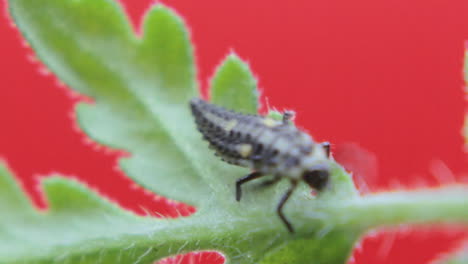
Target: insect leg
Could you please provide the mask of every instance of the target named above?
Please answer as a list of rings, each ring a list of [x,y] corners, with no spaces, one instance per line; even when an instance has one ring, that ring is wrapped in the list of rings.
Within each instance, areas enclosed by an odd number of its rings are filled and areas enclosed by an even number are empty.
[[[327,157],[330,157],[330,143],[328,142],[324,142],[320,144],[324,149],[325,149]]]
[[[291,185],[287,192],[283,195],[277,207],[277,214],[278,214],[280,218],[286,226],[288,230],[290,233],[294,233],[294,229],[289,221],[287,220],[282,211],[283,207],[288,200],[295,189],[296,189],[297,185],[297,181],[291,181]]]
[[[241,178],[236,181],[236,200],[239,201],[240,201],[242,194],[241,186],[242,184],[247,182],[258,178],[264,176],[262,173],[258,172],[252,172],[252,173],[247,175],[247,176]]]

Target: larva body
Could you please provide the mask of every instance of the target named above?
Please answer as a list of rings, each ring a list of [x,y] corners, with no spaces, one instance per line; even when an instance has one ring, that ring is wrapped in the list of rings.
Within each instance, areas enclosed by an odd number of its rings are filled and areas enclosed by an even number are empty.
[[[208,103],[201,99],[195,98],[189,103],[198,129],[216,153],[222,160],[235,165],[251,168],[254,172],[237,181],[237,197],[239,201],[241,193],[240,185],[250,180],[258,178],[264,175],[273,175],[276,180],[284,178],[290,179],[292,186],[278,207],[278,213],[292,233],[292,227],[282,214],[281,209],[283,205],[296,186],[298,181],[303,180],[312,187],[319,190],[323,188],[328,181],[328,144],[316,144],[309,135],[298,129],[288,120],[293,116],[289,113],[285,113],[281,122],[268,117],[257,115],[250,115],[234,112],[213,104]]]

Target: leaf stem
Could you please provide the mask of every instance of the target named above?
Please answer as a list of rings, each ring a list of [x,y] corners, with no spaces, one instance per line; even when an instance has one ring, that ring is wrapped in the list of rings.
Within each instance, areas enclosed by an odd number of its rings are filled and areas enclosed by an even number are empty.
[[[459,223],[468,224],[468,186],[459,186],[407,191],[399,191],[379,193],[358,197],[340,205],[348,208],[339,208],[346,220],[345,223],[366,228],[374,228],[380,226],[394,226],[402,224],[431,223]]]

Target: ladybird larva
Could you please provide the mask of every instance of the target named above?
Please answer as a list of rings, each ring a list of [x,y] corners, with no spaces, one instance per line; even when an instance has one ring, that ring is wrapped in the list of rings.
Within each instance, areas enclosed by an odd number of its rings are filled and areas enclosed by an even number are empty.
[[[310,187],[319,191],[325,188],[329,181],[330,168],[329,163],[330,147],[328,143],[315,143],[311,136],[299,129],[290,121],[295,114],[291,112],[284,112],[282,122],[265,116],[238,113],[210,103],[198,98],[190,100],[190,106],[198,129],[219,157],[230,164],[251,168],[253,172],[241,178],[236,181],[236,200],[241,201],[241,185],[249,181],[268,175],[274,175],[273,180],[268,182],[270,184],[275,183],[282,179],[288,179],[291,184],[289,188],[282,197],[277,206],[277,213],[289,231],[293,234],[294,228],[283,213],[283,207],[301,180],[307,183]]]

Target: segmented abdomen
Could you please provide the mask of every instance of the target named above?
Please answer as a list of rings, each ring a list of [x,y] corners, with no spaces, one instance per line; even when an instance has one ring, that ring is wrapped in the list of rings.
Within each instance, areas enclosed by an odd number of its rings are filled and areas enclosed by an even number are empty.
[[[243,153],[240,148],[241,144],[251,144],[252,138],[245,133],[246,130],[250,128],[253,120],[258,118],[257,116],[249,115],[244,115],[230,111],[218,106],[206,102],[197,98],[191,100],[191,109],[196,122],[197,127],[203,136],[203,138],[209,142],[211,146],[222,159],[230,163],[243,166],[249,166],[248,161],[249,157],[254,153],[253,145],[251,150],[245,149]]]
[[[198,129],[216,152],[223,160],[232,164],[259,169],[265,171],[268,166],[277,166],[277,163],[294,166],[304,152],[310,152],[312,147],[312,141],[308,136],[298,130],[292,125],[271,119],[267,117],[237,113],[206,102],[201,99],[195,98],[190,103],[191,107]]]

